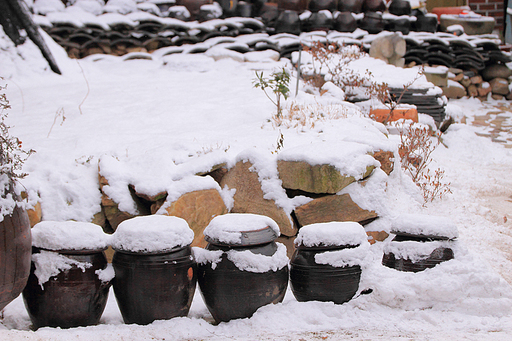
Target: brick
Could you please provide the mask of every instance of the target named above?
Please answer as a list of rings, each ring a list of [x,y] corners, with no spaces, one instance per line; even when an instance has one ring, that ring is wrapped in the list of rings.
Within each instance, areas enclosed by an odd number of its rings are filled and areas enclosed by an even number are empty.
[[[370,109],[370,117],[374,118],[377,122],[384,122],[385,120],[390,121],[397,121],[401,119],[410,119],[414,121],[414,122],[418,122],[418,114],[417,109],[411,108],[405,109],[394,109],[390,117],[390,109]]]

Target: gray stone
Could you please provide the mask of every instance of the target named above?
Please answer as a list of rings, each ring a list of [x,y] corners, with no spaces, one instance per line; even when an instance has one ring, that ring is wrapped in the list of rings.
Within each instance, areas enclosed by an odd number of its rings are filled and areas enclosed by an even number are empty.
[[[493,64],[488,66],[483,70],[481,74],[483,78],[485,81],[489,81],[495,78],[507,78],[511,76],[512,76],[512,70],[507,67],[506,65],[502,64]]]

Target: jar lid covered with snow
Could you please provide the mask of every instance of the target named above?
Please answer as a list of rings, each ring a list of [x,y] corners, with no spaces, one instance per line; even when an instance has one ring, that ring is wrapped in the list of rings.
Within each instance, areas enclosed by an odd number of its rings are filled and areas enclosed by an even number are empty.
[[[104,251],[109,244],[109,236],[105,234],[100,226],[91,223],[70,221],[44,221],[35,225],[32,231],[32,261],[31,272],[26,286],[23,292],[23,299],[34,328],[46,326],[65,328],[98,324],[107,302],[109,288],[114,274],[113,269],[109,267]]]
[[[400,271],[417,272],[434,267],[440,263],[454,258],[453,248],[458,235],[458,231],[456,225],[448,218],[443,217],[419,214],[402,214],[393,220],[393,225],[391,231],[395,236],[392,241],[387,242],[384,246],[384,254],[382,260],[383,265]]]
[[[195,234],[184,219],[174,216],[150,215],[132,218],[122,222],[113,235],[112,246],[115,251],[112,262],[116,276],[113,287],[117,302],[125,323],[148,324],[156,320],[170,319],[174,317],[187,315],[191,305],[196,285],[196,263],[192,255],[191,245]]]
[[[261,214],[227,214],[215,217],[204,230],[205,240],[209,242],[205,249],[194,248],[194,255],[198,265],[198,281],[205,304],[212,315],[217,322],[249,317],[259,308],[267,304],[281,302],[284,297],[288,282],[288,259],[285,245],[274,242],[280,233],[277,223],[272,219]]]
[[[205,239],[208,243],[221,246],[245,246],[265,244],[273,241],[279,237],[280,233],[279,227],[274,220],[266,216],[254,214],[243,213],[234,213],[215,217],[204,230]]]
[[[292,292],[298,301],[331,301],[337,304],[341,304],[350,300],[358,292],[361,273],[361,267],[366,258],[369,249],[369,245],[364,228],[357,222],[330,222],[306,225],[300,229],[295,242],[297,247],[290,263],[290,281]]]

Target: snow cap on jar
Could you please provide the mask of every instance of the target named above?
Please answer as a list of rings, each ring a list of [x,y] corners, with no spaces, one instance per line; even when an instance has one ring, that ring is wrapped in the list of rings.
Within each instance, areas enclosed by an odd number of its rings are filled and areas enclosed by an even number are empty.
[[[402,214],[392,221],[392,227],[391,232],[395,234],[431,237],[437,239],[454,239],[458,237],[458,230],[456,224],[450,219],[446,217],[421,214]]]
[[[48,250],[102,250],[108,247],[110,240],[110,236],[102,231],[104,230],[100,226],[92,223],[71,221],[42,221],[35,225],[31,230],[32,238],[32,246]]]
[[[210,243],[214,244],[229,245],[255,245],[274,241],[280,234],[279,227],[275,221],[269,217],[261,215],[245,213],[231,213],[214,217],[204,231],[205,240]]]
[[[297,237],[295,241],[295,246],[315,247],[338,246],[356,246],[367,242],[367,235],[362,225],[356,222],[330,222],[326,223],[317,223],[304,226],[300,229]]]
[[[186,246],[191,244],[194,238],[194,233],[184,219],[175,216],[153,215],[136,217],[126,220],[119,224],[112,238],[112,246],[115,250],[120,251],[147,253],[157,253],[169,251],[173,249]]]

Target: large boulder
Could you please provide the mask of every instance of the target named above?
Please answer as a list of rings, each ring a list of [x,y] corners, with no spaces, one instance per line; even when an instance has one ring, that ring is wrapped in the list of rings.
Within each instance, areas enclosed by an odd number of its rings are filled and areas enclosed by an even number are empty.
[[[303,226],[315,223],[321,223],[335,221],[339,221],[343,222],[348,221],[354,221],[363,224],[368,223],[379,217],[374,211],[370,211],[360,208],[351,198],[349,194],[343,194],[341,195],[331,195],[315,199],[304,205],[297,207],[294,212],[300,226]]]
[[[217,189],[205,189],[190,192],[183,195],[173,202],[164,204],[163,214],[171,216],[176,216],[185,219],[194,233],[194,239],[191,246],[206,247],[206,243],[203,232],[205,228],[215,216],[226,214],[227,209],[225,204]]]
[[[482,72],[482,76],[484,80],[489,81],[495,78],[509,78],[512,74],[512,70],[509,68],[504,64],[494,64],[487,66]]]
[[[230,189],[236,189],[234,196],[234,203],[230,212],[235,213],[250,213],[264,215],[273,219],[280,227],[281,234],[287,236],[293,236],[297,234],[297,229],[292,223],[290,216],[272,200],[264,198],[264,193],[259,182],[258,173],[251,170],[253,164],[248,161],[238,161],[235,166],[228,171],[221,181],[221,189],[226,186]]]

